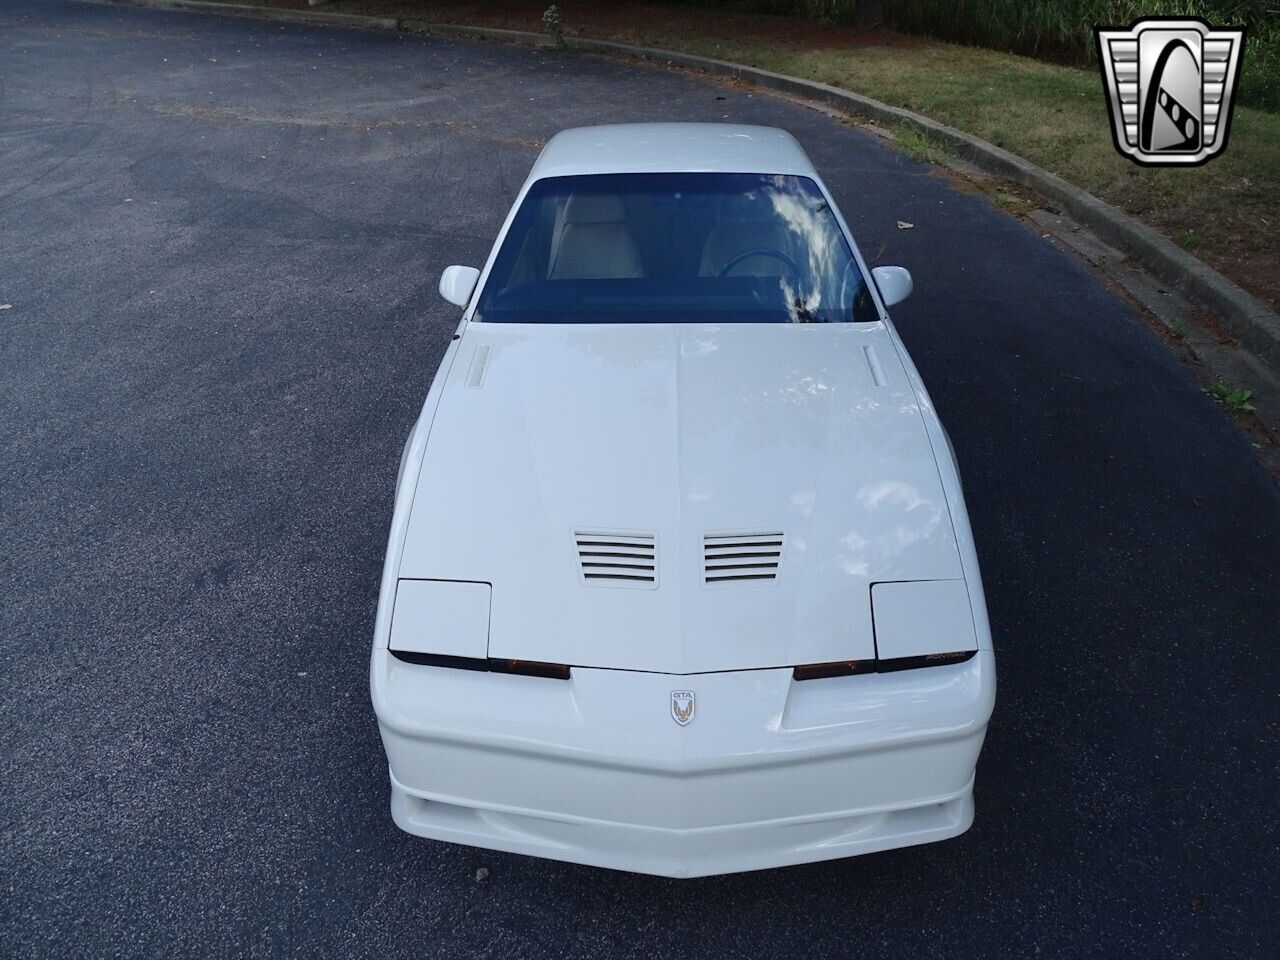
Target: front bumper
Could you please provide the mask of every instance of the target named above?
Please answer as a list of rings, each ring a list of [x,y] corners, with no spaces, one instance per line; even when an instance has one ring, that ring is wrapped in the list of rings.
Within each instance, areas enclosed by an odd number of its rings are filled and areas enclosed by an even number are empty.
[[[983,651],[967,663],[885,674],[795,682],[789,668],[683,676],[575,668],[569,681],[484,673],[406,664],[377,649],[371,667],[373,699],[391,772],[393,818],[407,832],[443,840],[613,868],[677,877],[699,876],[816,861],[937,840],[961,834],[972,823],[974,770],[995,696],[994,659]],[[681,728],[670,716],[670,694],[688,688],[697,694],[694,721]]]

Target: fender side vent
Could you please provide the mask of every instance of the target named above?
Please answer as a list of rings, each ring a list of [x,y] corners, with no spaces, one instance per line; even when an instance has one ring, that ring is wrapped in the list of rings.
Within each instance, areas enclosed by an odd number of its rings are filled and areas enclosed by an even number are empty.
[[[783,533],[751,533],[747,534],[720,534],[704,536],[704,584],[776,581],[780,567],[784,538]]]
[[[482,344],[476,348],[466,381],[467,387],[478,388],[482,387],[486,369],[491,349],[490,345]]]
[[[655,588],[657,584],[657,564],[656,537],[650,534],[646,535],[575,531],[574,537],[580,573],[583,581],[586,585],[644,588]]]

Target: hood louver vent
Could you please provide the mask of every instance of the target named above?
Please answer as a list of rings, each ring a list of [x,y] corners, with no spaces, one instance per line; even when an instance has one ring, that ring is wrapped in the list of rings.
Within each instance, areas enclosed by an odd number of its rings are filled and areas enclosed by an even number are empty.
[[[777,579],[782,553],[784,538],[782,533],[757,533],[753,534],[740,534],[708,535],[704,537],[704,583],[709,584],[730,583],[749,581],[773,581]]]
[[[653,588],[657,586],[656,538],[649,535],[575,532],[574,536],[581,575],[587,585]]]

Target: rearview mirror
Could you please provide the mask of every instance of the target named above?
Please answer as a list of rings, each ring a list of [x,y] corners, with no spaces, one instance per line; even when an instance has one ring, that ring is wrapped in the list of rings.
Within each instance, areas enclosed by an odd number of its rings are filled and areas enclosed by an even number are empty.
[[[901,302],[909,296],[913,289],[913,281],[910,273],[906,268],[899,266],[883,266],[873,268],[871,272],[885,307],[889,307]]]
[[[473,267],[457,265],[451,265],[443,271],[439,285],[439,291],[442,297],[447,301],[458,306],[465,307],[470,299],[480,275],[480,271]]]

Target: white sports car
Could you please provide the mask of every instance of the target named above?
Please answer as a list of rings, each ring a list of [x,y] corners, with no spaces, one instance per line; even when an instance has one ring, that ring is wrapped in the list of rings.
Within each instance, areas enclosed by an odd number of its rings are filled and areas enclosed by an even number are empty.
[[[402,456],[371,660],[371,695],[390,767],[392,818],[402,829],[428,838],[683,878],[822,860],[953,837],[972,824],[974,773],[995,697],[995,667],[978,565],[951,445],[885,308],[909,295],[912,279],[902,267],[867,268],[829,193],[794,138],[781,130],[725,124],[652,124],[569,129],[546,144],[481,270],[449,266],[439,284],[444,298],[465,309]]]

